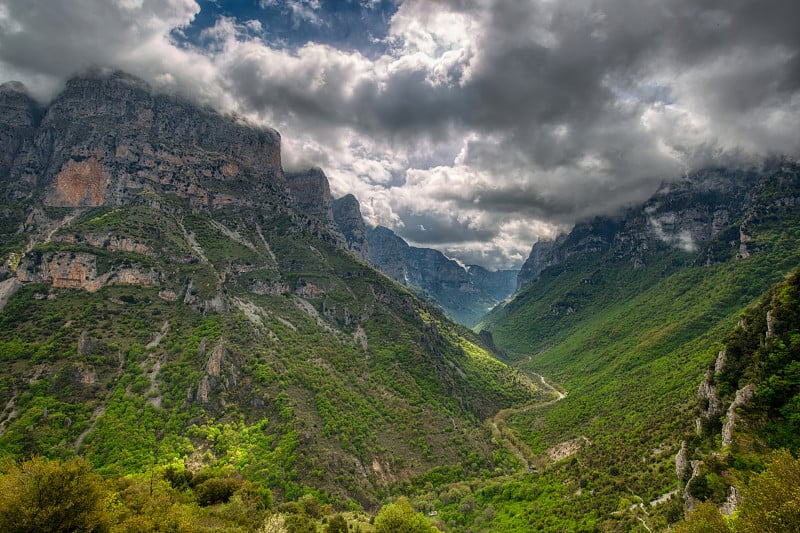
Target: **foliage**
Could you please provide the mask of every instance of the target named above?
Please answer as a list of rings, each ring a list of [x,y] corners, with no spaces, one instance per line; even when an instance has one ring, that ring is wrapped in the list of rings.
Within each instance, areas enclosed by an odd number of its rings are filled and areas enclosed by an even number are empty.
[[[715,505],[709,502],[704,502],[699,504],[695,510],[690,514],[687,520],[674,528],[674,533],[730,533],[731,531],[725,519]]]
[[[75,531],[98,532],[108,530],[110,518],[105,509],[104,500],[108,491],[99,475],[92,472],[89,465],[81,459],[72,459],[63,463],[40,458],[34,458],[19,464],[11,465],[0,479],[0,530],[11,533],[18,532],[70,532]]]
[[[784,450],[778,452],[771,458],[766,470],[754,478],[743,492],[741,506],[735,518],[734,527],[735,531],[745,533],[795,531],[800,531],[800,460],[796,459],[788,452]]]
[[[438,530],[430,525],[426,518],[420,513],[415,512],[406,499],[402,498],[395,503],[384,506],[380,511],[375,518],[375,527],[376,533],[428,533]]]

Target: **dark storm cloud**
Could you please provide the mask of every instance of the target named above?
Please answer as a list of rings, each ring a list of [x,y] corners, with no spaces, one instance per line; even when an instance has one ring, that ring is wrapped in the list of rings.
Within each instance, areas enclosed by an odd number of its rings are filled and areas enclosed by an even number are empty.
[[[376,4],[373,38],[362,54],[331,39],[303,44],[303,32],[293,34],[289,49],[261,40],[253,28],[278,28],[280,17],[252,20],[270,9],[241,10],[222,1],[224,17],[197,14],[199,7],[193,0],[63,0],[5,0],[0,5],[0,75],[56,85],[74,72],[93,65],[121,67],[157,85],[197,95],[201,100],[238,111],[281,129],[289,163],[324,165],[336,192],[356,192],[370,221],[389,224],[412,241],[446,246],[466,257],[484,257],[486,264],[510,263],[532,243],[513,239],[531,239],[587,216],[610,212],[648,196],[660,182],[707,163],[736,162],[771,153],[800,155],[797,125],[800,114],[800,2],[785,0],[405,0],[390,8],[385,0]],[[336,35],[336,16],[311,26]],[[261,7],[295,4],[315,7],[316,2],[264,2]],[[320,14],[335,4],[322,2],[308,16]]]

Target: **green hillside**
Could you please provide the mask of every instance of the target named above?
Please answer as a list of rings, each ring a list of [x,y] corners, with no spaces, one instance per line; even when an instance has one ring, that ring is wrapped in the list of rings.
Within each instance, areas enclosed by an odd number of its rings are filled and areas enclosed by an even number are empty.
[[[548,268],[506,305],[490,314],[481,326],[491,330],[496,344],[507,353],[507,358],[529,373],[541,374],[568,394],[563,400],[530,409],[510,410],[505,422],[540,471],[516,477],[514,481],[472,486],[468,496],[475,511],[459,517],[462,522],[486,531],[571,530],[662,530],[683,514],[682,498],[666,496],[682,488],[675,472],[675,457],[683,440],[693,433],[697,390],[708,363],[712,362],[743,310],[800,263],[800,223],[793,203],[782,200],[799,196],[796,165],[765,178],[758,187],[747,209],[729,230],[724,230],[697,252],[684,252],[665,245],[650,249],[644,268],[637,267],[613,247],[601,253],[571,255],[568,261]],[[731,232],[747,225],[749,257],[737,260]],[[457,516],[465,498],[458,498],[449,507]],[[480,513],[490,507],[491,521]]]
[[[379,500],[393,484],[442,464],[461,464],[473,475],[506,467],[514,462],[492,443],[481,421],[501,408],[530,400],[538,394],[534,384],[487,353],[476,337],[454,325],[394,283],[283,215],[270,219],[257,212],[240,209],[210,213],[192,211],[177,200],[147,198],[146,205],[84,209],[41,244],[27,251],[17,270],[32,278],[57,256],[77,270],[96,260],[96,279],[112,272],[150,273],[154,284],[118,278],[99,288],[57,288],[45,282],[26,282],[0,313],[1,403],[5,406],[0,423],[0,450],[10,457],[85,455],[99,473],[116,475],[144,471],[155,464],[233,465],[249,479],[263,482],[284,499],[296,499],[313,486],[344,502],[351,499],[370,506]],[[137,244],[124,251],[113,247],[123,239]]]

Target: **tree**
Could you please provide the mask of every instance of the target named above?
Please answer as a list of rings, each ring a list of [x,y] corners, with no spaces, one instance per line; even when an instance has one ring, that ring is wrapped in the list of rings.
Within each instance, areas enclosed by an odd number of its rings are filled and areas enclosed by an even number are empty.
[[[687,520],[674,528],[674,533],[730,533],[730,529],[721,513],[713,503],[709,502],[701,502],[689,516]]]
[[[736,523],[736,531],[745,533],[756,532],[762,533],[792,531],[800,531],[800,460],[794,459],[788,451],[782,450],[775,453],[766,470],[753,479],[744,491]]]
[[[439,531],[435,527],[431,526],[425,517],[420,513],[416,513],[405,498],[401,498],[395,503],[384,506],[375,518],[375,529],[377,533],[429,533]]]
[[[348,533],[348,526],[347,521],[342,514],[337,514],[330,518],[327,525],[325,529],[325,533]]]
[[[107,532],[110,519],[104,510],[103,503],[107,490],[101,477],[91,472],[89,465],[82,459],[78,458],[63,462],[38,458],[34,458],[21,464],[12,466],[0,480],[0,531],[11,533],[36,532]]]

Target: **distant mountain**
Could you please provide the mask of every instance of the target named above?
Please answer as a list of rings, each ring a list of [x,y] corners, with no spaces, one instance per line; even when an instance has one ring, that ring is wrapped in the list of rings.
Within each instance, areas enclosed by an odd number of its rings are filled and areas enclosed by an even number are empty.
[[[386,227],[367,228],[370,263],[393,279],[410,288],[439,306],[453,319],[470,327],[475,325],[490,309],[513,293],[516,286],[517,270],[490,271],[476,265],[463,266],[436,250],[409,246],[403,239]]]
[[[293,500],[310,491],[342,506],[354,501],[371,508],[394,487],[435,468],[455,468],[467,475],[506,470],[513,461],[482,423],[501,409],[539,397],[541,391],[525,376],[492,357],[478,336],[449,321],[438,311],[352,255],[366,257],[363,223],[351,198],[333,202],[322,170],[284,174],[278,133],[151,90],[144,82],[123,73],[96,73],[72,79],[50,104],[40,108],[17,83],[0,86],[0,452],[7,457],[84,455],[98,471],[108,475],[134,473],[164,464],[231,469],[272,489],[278,501]]]
[[[518,276],[518,287],[522,288],[538,277],[546,268],[562,264],[574,258],[590,256],[613,250],[615,261],[628,262],[636,269],[645,267],[650,257],[655,257],[664,250],[677,249],[692,253],[698,251],[723,232],[738,246],[734,252],[744,257],[748,255],[747,221],[743,220],[737,235],[735,224],[751,206],[757,183],[765,177],[754,170],[732,170],[719,168],[701,171],[676,182],[666,183],[644,204],[615,217],[599,217],[576,225],[570,233],[562,235],[554,241],[543,241],[535,243]],[[727,250],[708,249],[707,261],[712,262],[727,259],[730,255]]]
[[[512,299],[489,314],[479,327],[489,329],[497,346],[523,369],[542,374],[568,392],[565,398],[542,409],[510,412],[507,420],[535,456],[555,458],[556,466],[545,478],[567,483],[571,502],[560,524],[563,529],[634,529],[644,523],[652,531],[662,530],[683,516],[686,484],[692,475],[687,460],[701,456],[707,462],[698,470],[692,495],[720,503],[728,497],[730,483],[744,481],[731,476],[734,469],[753,465],[755,448],[765,453],[769,446],[798,446],[794,434],[797,417],[796,387],[788,376],[798,357],[778,333],[788,339],[799,326],[793,302],[797,275],[764,298],[764,293],[800,266],[800,164],[790,159],[775,159],[749,169],[708,168],[673,183],[666,183],[650,200],[614,217],[600,217],[577,224],[572,231],[550,243],[537,243],[520,275],[521,289]],[[710,457],[702,450],[738,408],[747,414],[757,407],[756,435],[760,442],[754,449],[729,446],[722,456]],[[773,371],[776,377],[768,379],[774,395],[759,385],[759,404],[739,403],[728,409],[751,379]],[[712,426],[712,433],[695,434],[695,414],[698,401],[706,408],[713,403],[715,412],[699,429]],[[519,509],[512,504],[494,499],[491,504],[498,515]],[[725,369],[706,375],[726,345]],[[773,334],[772,348],[785,344],[775,356],[758,347]],[[539,515],[528,515],[530,529],[549,528]],[[532,499],[540,510],[550,509],[550,496]],[[675,458],[683,448],[684,463],[676,477]],[[740,317],[748,306],[761,300],[759,311]],[[741,353],[756,350],[755,360]],[[718,389],[719,397],[708,393],[709,387]],[[707,386],[697,393],[705,374]],[[583,500],[591,489],[591,503]]]

